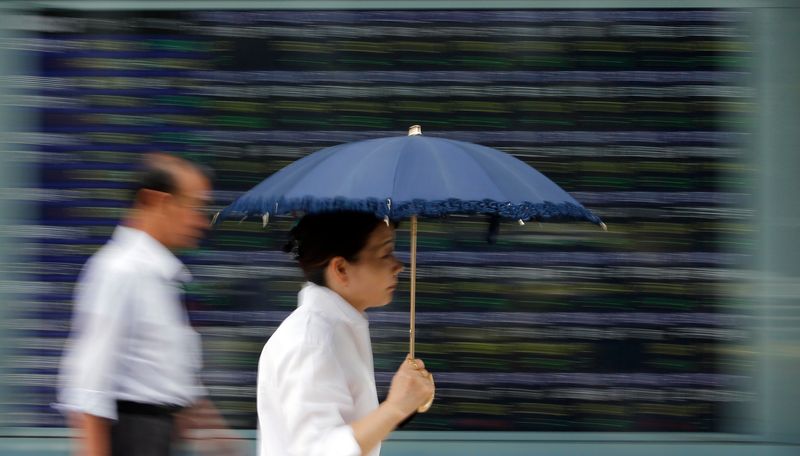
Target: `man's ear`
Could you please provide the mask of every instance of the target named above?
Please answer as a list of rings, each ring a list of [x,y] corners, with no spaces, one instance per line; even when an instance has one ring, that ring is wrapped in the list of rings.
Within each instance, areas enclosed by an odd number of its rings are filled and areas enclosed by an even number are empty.
[[[137,204],[143,207],[157,207],[163,205],[172,196],[168,193],[150,189],[142,189],[137,192],[136,199]]]
[[[347,265],[347,261],[341,256],[337,256],[330,260],[327,268],[328,272],[328,277],[333,280],[340,284],[344,285],[348,285]]]

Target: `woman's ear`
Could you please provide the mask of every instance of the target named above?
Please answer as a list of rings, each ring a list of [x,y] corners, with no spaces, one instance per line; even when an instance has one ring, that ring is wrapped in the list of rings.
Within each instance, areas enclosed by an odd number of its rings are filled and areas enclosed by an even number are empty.
[[[334,281],[338,284],[345,286],[348,285],[347,265],[347,261],[341,256],[337,256],[330,260],[327,269],[328,275],[328,279]]]

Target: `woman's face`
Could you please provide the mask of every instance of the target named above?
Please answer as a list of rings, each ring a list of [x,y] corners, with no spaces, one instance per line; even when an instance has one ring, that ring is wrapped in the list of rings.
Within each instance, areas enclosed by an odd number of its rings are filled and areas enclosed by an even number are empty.
[[[348,272],[347,299],[353,306],[362,311],[368,308],[382,306],[391,302],[393,293],[397,286],[397,277],[404,267],[394,256],[394,230],[385,224],[381,222],[371,233],[364,248],[358,253],[356,262],[348,262]]]

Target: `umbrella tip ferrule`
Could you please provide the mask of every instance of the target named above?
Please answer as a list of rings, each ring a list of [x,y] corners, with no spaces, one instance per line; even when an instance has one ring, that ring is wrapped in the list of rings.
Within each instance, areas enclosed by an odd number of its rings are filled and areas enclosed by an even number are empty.
[[[413,125],[409,127],[408,132],[408,136],[411,136],[422,135],[422,129],[420,125]]]

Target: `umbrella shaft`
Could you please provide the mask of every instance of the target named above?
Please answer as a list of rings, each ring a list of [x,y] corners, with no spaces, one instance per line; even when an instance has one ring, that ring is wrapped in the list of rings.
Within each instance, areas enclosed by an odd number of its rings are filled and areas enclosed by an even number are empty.
[[[413,360],[415,356],[415,305],[416,283],[416,258],[417,236],[417,217],[415,215],[411,217],[411,225],[410,258],[411,262],[410,285],[410,328],[409,351],[409,355]]]

